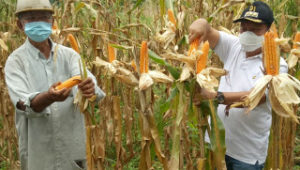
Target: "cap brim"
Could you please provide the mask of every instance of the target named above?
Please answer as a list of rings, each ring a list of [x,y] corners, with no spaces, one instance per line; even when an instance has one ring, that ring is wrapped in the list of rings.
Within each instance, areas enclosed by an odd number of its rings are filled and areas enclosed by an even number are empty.
[[[45,8],[41,8],[29,9],[30,8],[21,10],[15,12],[15,15],[18,15],[19,13],[31,11],[46,11],[54,13],[54,10],[53,9]]]
[[[242,17],[233,21],[234,23],[244,21],[246,20],[257,23],[263,23],[263,21],[259,19],[252,18],[248,17]]]

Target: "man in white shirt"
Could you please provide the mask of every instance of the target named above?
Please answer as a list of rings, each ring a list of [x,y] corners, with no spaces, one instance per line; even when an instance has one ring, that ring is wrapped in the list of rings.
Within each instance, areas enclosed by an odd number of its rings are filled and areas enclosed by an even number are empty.
[[[85,164],[85,131],[84,118],[73,102],[78,88],[65,88],[61,90],[54,89],[59,83],[81,73],[78,62],[80,58],[79,54],[70,48],[54,43],[49,37],[52,31],[53,15],[52,7],[48,0],[19,0],[17,6],[18,26],[27,36],[25,43],[13,52],[8,58],[5,67],[5,78],[10,97],[15,107],[16,113],[15,117],[19,143],[19,151],[21,166],[21,170],[71,170],[83,169]],[[80,83],[78,87],[86,98],[96,95],[98,101],[105,96],[104,92],[98,87],[95,77],[88,71],[88,78]]]
[[[258,79],[264,76],[263,70],[262,51],[262,44],[264,39],[264,35],[269,29],[274,20],[272,11],[268,5],[260,1],[256,1],[243,11],[241,17],[233,22],[240,22],[240,33],[239,37],[234,36],[217,30],[211,27],[205,19],[198,19],[192,23],[189,30],[190,32],[189,38],[191,43],[196,38],[200,37],[201,40],[208,40],[212,49],[220,58],[224,64],[224,69],[228,71],[228,75],[222,77],[220,81],[220,85],[217,93],[211,93],[202,88],[200,95],[195,96],[194,100],[196,104],[200,97],[206,99],[216,99],[219,103],[218,110],[218,114],[223,123],[225,128],[226,154],[225,158],[227,170],[262,170],[267,156],[269,132],[271,125],[271,107],[265,95],[256,108],[247,115],[244,108],[234,108],[229,110],[229,116],[225,116],[225,111],[226,105],[241,101],[244,96],[248,95]],[[280,73],[287,72],[287,64],[281,57],[280,62]]]

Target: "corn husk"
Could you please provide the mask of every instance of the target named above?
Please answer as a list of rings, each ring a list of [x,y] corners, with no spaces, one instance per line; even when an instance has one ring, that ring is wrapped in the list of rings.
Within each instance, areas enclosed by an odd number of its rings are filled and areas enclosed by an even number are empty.
[[[124,68],[120,67],[118,69],[117,67],[117,71],[116,74],[113,75],[115,78],[127,85],[132,86],[133,86],[133,87],[138,85],[139,83],[139,82],[135,76],[134,76],[132,72]]]
[[[97,56],[96,61],[92,62],[98,67],[104,67],[105,69],[109,74],[109,75],[113,75],[116,74],[117,70],[112,64],[103,60],[98,57]]]
[[[292,49],[288,58],[287,61],[289,69],[293,68],[295,67],[297,63],[299,58],[300,58],[300,49]]]
[[[291,117],[295,122],[299,123],[298,118],[296,115],[295,107],[300,103],[300,99],[296,91],[300,91],[300,81],[288,74],[283,73],[275,76],[267,75],[258,80],[254,88],[246,98],[241,102],[233,104],[232,107],[237,107],[235,106],[243,105],[248,107],[246,112],[249,112],[255,108],[258,104],[264,94],[267,87],[270,86],[269,91],[269,99],[273,109],[278,115],[285,117]]]
[[[244,102],[239,102],[232,105],[230,106],[232,107],[241,106],[239,105],[244,105],[248,107],[246,111],[246,113],[248,113],[256,107],[259,103],[261,99],[265,93],[265,91],[269,82],[272,80],[272,76],[270,75],[266,75],[258,80],[255,86],[251,91],[249,95],[242,101]]]
[[[216,68],[210,67],[208,68],[206,68],[199,73],[196,77],[196,81],[197,81],[201,88],[204,88],[208,90],[208,91],[215,92],[215,88],[219,86],[219,82],[217,78],[220,78],[218,77],[226,75],[226,71],[223,69]]]
[[[142,92],[142,90],[146,90],[148,88],[153,85],[154,81],[153,83],[153,80],[148,73],[144,73],[142,74],[141,74],[139,82],[139,88]]]
[[[173,25],[172,23],[168,23],[167,25],[168,26],[164,28],[164,32],[162,34],[158,33],[157,32],[156,36],[153,38],[157,41],[161,43],[165,44],[164,47],[164,49],[167,49],[169,45],[175,38],[176,34],[174,30],[173,29]]]
[[[170,77],[166,75],[161,72],[154,70],[152,70],[148,72],[149,76],[156,82],[165,83],[172,83],[174,80]]]
[[[289,42],[290,38],[285,38],[282,36],[279,38],[275,38],[275,42],[279,45],[281,50],[284,52],[289,52],[291,49],[291,45],[290,47]]]
[[[185,64],[182,70],[179,80],[181,82],[185,81],[191,77],[194,71],[194,69],[190,66],[187,64]]]
[[[198,50],[192,53],[194,54],[190,56],[187,56],[182,54],[174,53],[169,51],[161,56],[165,58],[168,59],[178,61],[180,61],[188,64],[192,66],[194,66],[197,60],[196,56],[202,54],[202,51],[200,50]]]

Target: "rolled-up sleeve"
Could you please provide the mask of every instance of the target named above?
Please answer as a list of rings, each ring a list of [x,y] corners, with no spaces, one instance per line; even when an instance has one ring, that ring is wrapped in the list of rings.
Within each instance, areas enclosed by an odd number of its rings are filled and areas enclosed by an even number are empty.
[[[51,113],[49,108],[45,108],[42,112],[34,112],[30,106],[31,105],[31,101],[34,97],[40,93],[41,92],[30,92],[29,85],[27,78],[24,72],[24,68],[22,66],[15,58],[11,57],[9,57],[6,63],[5,68],[5,79],[8,89],[11,100],[13,103],[17,111],[27,117],[30,118],[45,116],[49,116],[47,115]],[[22,101],[26,107],[25,111],[21,110],[19,110],[16,106],[19,101]]]
[[[71,67],[71,70],[72,76],[79,75],[80,75],[79,61],[80,62],[81,62],[80,55],[76,52],[73,50],[72,51],[71,50],[72,54],[72,55],[70,63]],[[97,81],[94,75],[88,70],[87,71],[88,77],[92,78],[93,81],[95,85],[95,93],[97,97],[96,98],[97,103],[99,101],[106,96],[106,95],[97,84]],[[82,63],[81,64],[82,66]]]

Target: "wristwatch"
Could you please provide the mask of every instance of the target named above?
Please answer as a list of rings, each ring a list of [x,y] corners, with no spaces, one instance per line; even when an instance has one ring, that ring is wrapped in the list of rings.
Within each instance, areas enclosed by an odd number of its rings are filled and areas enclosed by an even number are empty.
[[[225,102],[225,98],[223,93],[218,91],[217,93],[216,100],[217,100],[219,104],[223,104]]]

